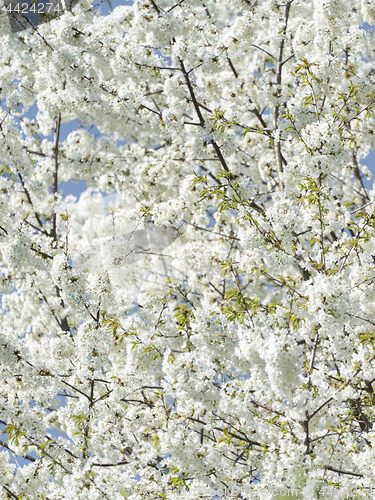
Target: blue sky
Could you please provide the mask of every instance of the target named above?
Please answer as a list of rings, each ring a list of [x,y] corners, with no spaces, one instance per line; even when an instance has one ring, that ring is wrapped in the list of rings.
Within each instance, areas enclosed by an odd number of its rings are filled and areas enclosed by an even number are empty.
[[[111,9],[121,5],[132,5],[134,1],[128,0],[113,0],[109,1],[103,1],[103,3],[101,3],[99,7],[103,15],[109,13]],[[97,4],[100,2],[96,2]]]
[[[361,164],[366,165],[369,169],[374,177],[375,177],[375,151],[371,149],[370,153],[365,160],[361,161]],[[369,180],[365,177],[363,180],[364,184],[367,189],[372,189],[372,186],[375,179]]]

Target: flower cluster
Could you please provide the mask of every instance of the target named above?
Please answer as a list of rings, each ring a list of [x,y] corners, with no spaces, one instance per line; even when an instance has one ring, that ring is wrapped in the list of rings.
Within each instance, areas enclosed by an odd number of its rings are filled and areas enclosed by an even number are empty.
[[[203,0],[139,0],[116,8],[105,17],[87,0],[81,0],[71,11],[33,30],[10,33],[7,18],[1,17],[0,132],[0,421],[4,433],[0,461],[0,498],[107,500],[204,499],[221,490],[225,498],[277,499],[292,491],[294,498],[371,498],[375,475],[374,445],[375,397],[375,192],[366,188],[369,171],[361,162],[375,146],[374,31],[362,29],[365,22],[375,24],[373,2],[365,0]],[[87,189],[79,198],[62,195],[60,183],[75,179],[86,180]]]

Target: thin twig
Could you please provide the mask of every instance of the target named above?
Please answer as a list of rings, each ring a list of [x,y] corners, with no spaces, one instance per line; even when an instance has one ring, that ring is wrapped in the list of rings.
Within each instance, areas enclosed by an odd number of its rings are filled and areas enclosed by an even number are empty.
[[[365,208],[371,205],[372,205],[373,202],[370,202],[365,205],[349,213],[353,214],[364,209]]]
[[[337,469],[333,467],[329,466],[325,466],[326,471],[327,470],[341,474],[350,475],[358,477],[364,477],[363,474],[352,472],[347,471],[339,469]]]
[[[340,130],[354,119],[358,117],[362,112],[367,110],[368,109],[375,103],[375,99],[373,99],[370,103],[361,110],[359,111],[348,120],[341,125],[338,130]]]
[[[16,453],[11,449],[7,443],[1,440],[0,441],[0,446],[4,447],[16,455],[18,454]],[[27,454],[25,455],[23,455],[22,458],[24,458],[32,462],[37,462],[37,459]]]

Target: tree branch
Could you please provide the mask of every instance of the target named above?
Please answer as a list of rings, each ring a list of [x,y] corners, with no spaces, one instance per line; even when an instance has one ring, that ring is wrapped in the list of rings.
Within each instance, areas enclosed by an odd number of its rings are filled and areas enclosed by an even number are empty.
[[[357,477],[364,477],[363,474],[352,472],[347,471],[339,469],[329,466],[325,466],[326,471],[327,470],[341,474],[350,475]]]
[[[61,114],[59,114],[57,119],[55,123],[54,133],[53,154],[53,161],[54,167],[52,189],[52,193],[55,199],[58,189],[58,166],[59,140],[61,124]],[[56,213],[53,213],[51,217],[51,230],[50,235],[56,240],[57,235],[56,234]]]
[[[274,111],[273,117],[274,139],[274,146],[278,176],[278,182],[280,190],[283,191],[284,187],[281,178],[283,171],[283,158],[281,153],[280,132],[278,126],[278,121],[280,106],[276,104]],[[284,23],[283,32],[281,40],[279,46],[279,52],[277,60],[276,69],[276,85],[278,86],[277,93],[279,94],[281,90],[280,88],[282,81],[282,71],[283,65],[286,61],[283,62],[283,54],[290,9],[293,0],[289,0],[286,4],[285,8]]]
[[[1,440],[0,441],[0,446],[4,447],[16,455],[19,455],[11,449],[7,443]],[[32,462],[37,462],[37,459],[27,454],[23,456],[21,454],[21,457],[26,459]]]

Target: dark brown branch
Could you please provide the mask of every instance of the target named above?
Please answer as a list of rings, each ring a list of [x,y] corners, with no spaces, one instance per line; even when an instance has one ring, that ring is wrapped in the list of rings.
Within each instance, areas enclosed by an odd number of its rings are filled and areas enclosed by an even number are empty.
[[[42,232],[40,233],[47,235],[45,236],[49,236],[48,232],[47,231],[42,229],[38,227],[26,220],[24,221],[30,226],[37,231]]]
[[[368,109],[375,103],[375,99],[373,99],[369,104],[359,111],[349,119],[342,124],[339,128],[339,130],[340,130],[353,120],[357,118],[362,112],[367,110]]]
[[[200,122],[202,126],[205,124],[205,121],[202,114],[200,110],[200,107],[198,103],[188,74],[185,68],[184,64],[182,60],[180,60],[180,62],[181,70],[184,76],[192,101]]]
[[[167,11],[168,13],[172,11],[174,9],[182,4],[185,0],[180,0],[180,2],[179,2],[173,6]]]
[[[30,150],[26,148],[25,149],[29,154],[33,154],[43,157],[52,158],[52,156],[44,153]]]
[[[350,475],[358,477],[364,477],[363,474],[352,472],[347,471],[339,469],[337,469],[333,467],[329,466],[325,466],[326,471],[327,470],[341,474]]]
[[[151,3],[154,8],[158,14],[159,15],[161,14],[161,10],[157,5],[154,0],[151,0]]]
[[[93,463],[92,466],[99,467],[114,467],[127,464],[130,462],[126,461],[120,461],[120,462],[113,464],[112,463],[108,464]]]
[[[256,48],[262,51],[267,54],[267,55],[271,57],[271,59],[276,60],[275,56],[274,56],[271,54],[266,50],[254,44],[251,45],[251,46]]]
[[[281,145],[280,141],[278,124],[279,110],[279,105],[276,105],[274,111],[273,117],[274,139],[274,145],[275,153],[278,175],[278,181],[280,190],[283,190],[283,184],[281,178],[283,171],[283,163],[281,149]],[[283,56],[286,34],[288,22],[291,3],[294,1],[290,0],[286,3],[285,9],[284,24],[282,36],[279,46],[279,52],[277,60],[276,69],[276,85],[280,87],[276,90],[279,94],[282,80]]]
[[[278,411],[268,407],[253,400],[251,400],[251,403],[258,407],[262,408],[272,413],[274,413],[281,416],[285,416],[284,413]]]
[[[22,185],[24,191],[26,195],[28,201],[31,206],[33,207],[33,203],[31,199],[30,195],[26,187],[22,177],[20,173],[18,173],[18,176]],[[37,220],[41,228],[43,225],[40,218],[38,213],[35,212],[35,217]]]
[[[162,118],[162,114],[161,113],[150,108],[142,104],[141,106],[140,104],[140,108],[143,109],[145,109],[153,113],[158,115],[161,119]]]
[[[360,367],[354,372],[353,376],[348,379],[347,380],[340,388],[336,390],[334,394],[326,400],[312,413],[307,417],[309,421],[310,420],[323,408],[332,401],[338,392],[340,392],[343,388],[347,387],[358,374],[362,371],[362,367]],[[373,355],[368,361],[369,365],[375,358],[375,355]]]
[[[87,398],[90,402],[90,397],[86,394],[77,388],[73,386],[67,382],[63,380],[62,379],[62,383],[66,384],[67,385],[72,389],[76,391]]]
[[[0,446],[4,447],[16,455],[18,454],[16,453],[11,449],[7,443],[1,440],[0,441]],[[21,457],[24,458],[32,462],[37,462],[37,459],[27,454]]]
[[[43,252],[32,247],[29,247],[30,249],[43,257],[51,259],[53,259],[53,256],[51,256]]]
[[[309,373],[308,384],[308,389],[310,389],[311,383],[311,376],[313,371],[313,367],[316,354],[316,351],[319,340],[319,330],[317,327],[314,343],[313,349],[311,357]]]
[[[53,159],[54,167],[52,189],[52,193],[55,198],[58,190],[58,168],[59,140],[61,124],[61,114],[59,114],[55,124],[54,134],[53,153]],[[51,217],[51,230],[50,234],[56,241],[56,213],[53,213]]]
[[[210,230],[196,225],[185,220],[182,221],[189,225],[190,225],[195,228],[213,234],[221,236],[225,238],[231,239],[233,240],[240,241],[240,239],[236,237],[232,236],[229,236],[221,233],[215,232]]]
[[[18,497],[10,490],[4,485],[1,486],[5,489],[5,490],[11,497],[16,499],[17,500],[18,500]]]
[[[245,436],[241,436],[237,434],[235,434],[228,430],[228,434],[233,437],[240,440],[241,441],[245,441],[251,445],[255,445],[260,446],[262,447],[261,443],[255,442],[257,441],[250,440]],[[199,419],[196,419],[192,417],[187,417],[189,421],[190,420],[205,425],[207,425],[207,423]],[[224,432],[224,429],[219,427],[215,427],[212,429]]]
[[[181,70],[184,76],[193,104],[199,120],[202,127],[205,125],[205,121],[201,112],[199,103],[198,103],[189,77],[189,73],[187,72],[182,59],[180,62]],[[219,159],[221,164],[226,172],[229,172],[229,169],[219,147],[215,141],[211,138],[211,143],[214,148],[217,155]]]
[[[238,74],[230,58],[228,57],[227,59],[230,66],[235,77],[236,78],[238,78]]]
[[[113,392],[113,389],[109,391],[97,399],[92,402],[92,406],[99,401],[105,398],[112,392]]]

